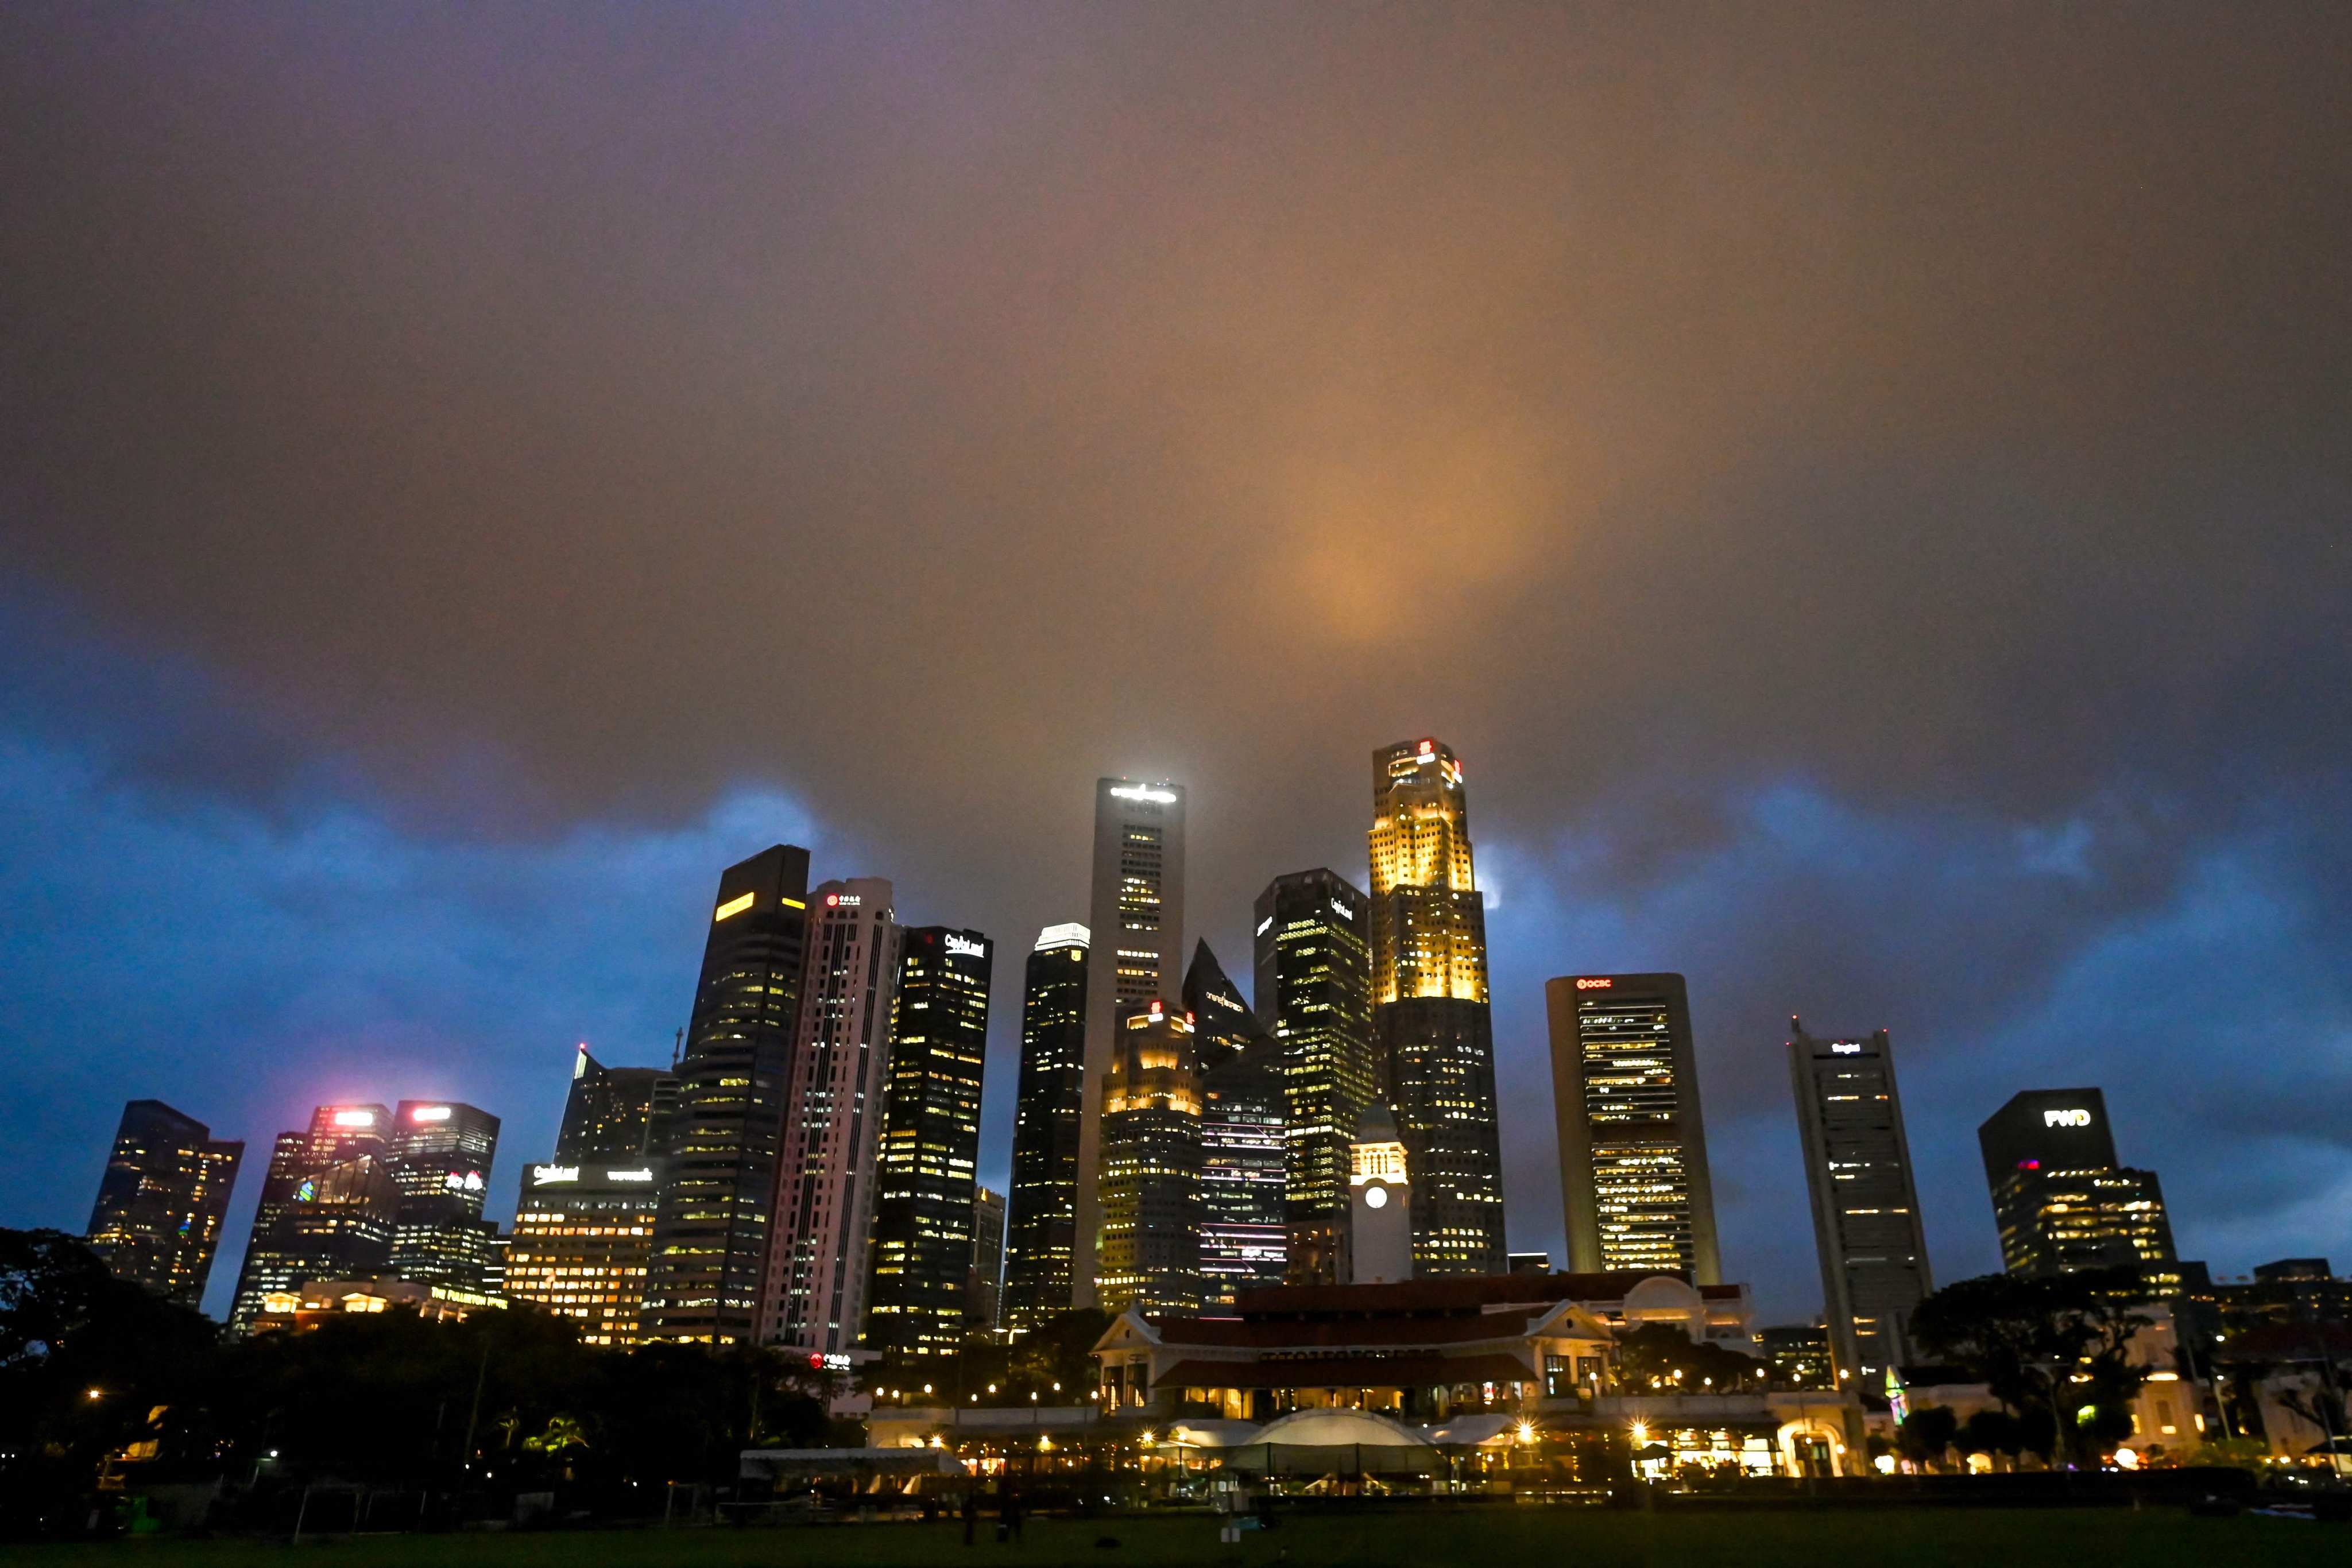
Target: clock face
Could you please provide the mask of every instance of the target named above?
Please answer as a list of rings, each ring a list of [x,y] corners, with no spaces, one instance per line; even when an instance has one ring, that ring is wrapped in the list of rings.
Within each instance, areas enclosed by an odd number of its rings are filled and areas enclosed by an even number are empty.
[[[1388,1191],[1385,1186],[1374,1184],[1368,1186],[1364,1193],[1364,1201],[1369,1207],[1376,1209],[1384,1207],[1388,1201]]]

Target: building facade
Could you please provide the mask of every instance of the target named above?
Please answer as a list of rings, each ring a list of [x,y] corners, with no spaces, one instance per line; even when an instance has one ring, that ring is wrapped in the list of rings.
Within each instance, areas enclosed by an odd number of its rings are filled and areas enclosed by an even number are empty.
[[[737,1343],[753,1338],[773,1228],[773,1212],[806,948],[808,853],[800,847],[779,844],[730,868],[721,875],[677,1077],[674,1149],[663,1182],[645,1306],[647,1338]]]
[[[1823,1285],[1826,1323],[1840,1370],[1856,1388],[1877,1387],[1886,1369],[1914,1360],[1907,1334],[1910,1313],[1933,1288],[1889,1037],[1884,1029],[1865,1037],[1831,1040],[1813,1037],[1792,1016],[1788,1048]]]
[[[1373,754],[1373,823],[1370,831],[1371,993],[1375,1044],[1383,1066],[1383,1087],[1412,1162],[1415,1271],[1426,1275],[1499,1273],[1505,1267],[1504,1212],[1482,899],[1476,888],[1462,767],[1450,748],[1431,738],[1387,747]]]
[[[1160,1312],[1196,1312],[1202,1303],[1200,1268],[1200,1172],[1202,1089],[1191,1023],[1157,1001],[1126,1014],[1104,1079],[1101,1191],[1102,1228],[1093,1296],[1107,1312],[1135,1306]]]
[[[401,1197],[387,1155],[394,1115],[381,1104],[343,1104],[315,1107],[308,1130],[278,1134],[240,1273],[230,1320],[232,1328],[248,1329],[264,1309],[266,1297],[313,1280],[368,1278],[388,1273]]]
[[[1045,1317],[1069,1310],[1073,1296],[1072,1268],[1084,1095],[1086,1025],[1090,932],[1084,925],[1066,924],[1045,927],[1025,966],[1020,1065],[1005,1243],[1003,1320],[1015,1333],[1028,1332]]]
[[[2181,1283],[2168,1218],[2156,1173],[2120,1166],[2102,1092],[2095,1087],[2021,1092],[1979,1128],[1979,1145],[2001,1241],[2004,1268],[2013,1273],[2060,1273],[2126,1268],[2138,1270],[2163,1293],[2175,1293]]]
[[[627,1163],[560,1160],[527,1168],[506,1258],[505,1297],[577,1321],[584,1343],[599,1345],[633,1345],[645,1338],[642,1309],[657,1224],[663,1173],[659,1162],[641,1157]]]
[[[894,919],[892,886],[886,879],[862,878],[826,883],[810,893],[811,915],[773,1212],[774,1230],[755,1329],[756,1338],[819,1354],[846,1353],[860,1344],[870,1272],[870,1245],[901,933]]]
[[[113,1273],[191,1309],[200,1308],[244,1149],[242,1141],[214,1140],[207,1126],[157,1100],[139,1100],[126,1103],[94,1207],[86,1239]]]
[[[974,1187],[971,1227],[972,1249],[966,1298],[967,1307],[966,1328],[993,1336],[1003,1327],[1003,1300],[1007,1223],[1007,1195],[983,1186]]]
[[[1339,873],[1321,868],[1276,877],[1260,894],[1255,905],[1255,993],[1259,1018],[1276,1038],[1283,1058],[1289,1283],[1340,1283],[1348,1277],[1345,1252],[1349,1196],[1349,1150],[1360,1116],[1378,1097],[1381,1071],[1372,1040],[1369,912],[1364,894]]]
[[[872,1275],[866,1315],[865,1343],[877,1352],[902,1355],[952,1354],[961,1346],[972,1309],[969,1289],[974,1247],[973,1219],[993,944],[982,933],[929,925],[902,932],[895,1025],[887,1061],[872,1233]]]
[[[1363,1113],[1350,1149],[1350,1226],[1346,1259],[1349,1277],[1342,1284],[1393,1284],[1413,1278],[1409,1157],[1391,1113],[1385,1105],[1374,1105]]]
[[[1282,1283],[1286,1278],[1288,1249],[1286,1195],[1286,1084],[1283,1056],[1272,1038],[1259,1035],[1254,1042],[1232,1051],[1201,1073],[1202,1104],[1200,1121],[1200,1270],[1204,1307],[1211,1311],[1230,1304],[1237,1292]]]
[[[278,1134],[266,1172],[231,1311],[231,1327],[247,1330],[263,1310],[265,1295],[298,1285],[305,1279],[368,1277],[388,1271],[400,1195],[385,1159],[393,1113],[380,1103],[316,1106],[307,1130]]]
[[[555,1151],[556,1161],[573,1163],[628,1162],[663,1154],[656,1135],[657,1107],[676,1100],[677,1079],[662,1068],[609,1067],[593,1059],[584,1042],[579,1045]]]
[[[1720,1283],[1721,1271],[1687,993],[1682,975],[1657,973],[1556,977],[1547,982],[1546,998],[1569,1266],[1576,1273],[1628,1270],[1684,1270],[1701,1286]]]
[[[1097,786],[1091,887],[1092,945],[1089,948],[1081,1117],[1073,1244],[1071,1306],[1095,1305],[1097,1253],[1106,1223],[1099,1186],[1105,1164],[1102,1138],[1103,1095],[1125,1010],[1178,996],[1182,948],[1185,790],[1177,783],[1105,778]]]
[[[403,1100],[395,1107],[387,1148],[394,1180],[401,1194],[391,1259],[394,1274],[403,1279],[478,1291],[484,1286],[498,1230],[482,1216],[500,1126],[499,1118],[474,1106],[453,1103]]]

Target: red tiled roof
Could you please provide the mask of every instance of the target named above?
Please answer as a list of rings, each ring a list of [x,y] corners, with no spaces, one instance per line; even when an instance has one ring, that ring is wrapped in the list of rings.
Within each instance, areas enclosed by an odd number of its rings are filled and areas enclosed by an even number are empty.
[[[1433,1355],[1364,1356],[1248,1362],[1181,1361],[1157,1378],[1155,1386],[1251,1389],[1418,1387],[1469,1383],[1537,1382],[1538,1375],[1514,1356],[1493,1354],[1455,1357]]]
[[[1513,1274],[1421,1280],[1391,1284],[1332,1286],[1284,1286],[1238,1292],[1234,1309],[1244,1319],[1306,1313],[1322,1316],[1356,1312],[1469,1312],[1498,1305],[1549,1306],[1562,1301],[1618,1301],[1643,1281],[1662,1276],[1688,1282],[1684,1271],[1620,1270],[1596,1273]],[[1742,1292],[1738,1285],[1698,1286],[1703,1300],[1736,1301]]]
[[[1213,1346],[1257,1349],[1274,1348],[1335,1349],[1365,1346],[1447,1345],[1525,1336],[1534,1313],[1505,1311],[1440,1318],[1384,1317],[1301,1322],[1181,1317],[1148,1319],[1166,1346]]]

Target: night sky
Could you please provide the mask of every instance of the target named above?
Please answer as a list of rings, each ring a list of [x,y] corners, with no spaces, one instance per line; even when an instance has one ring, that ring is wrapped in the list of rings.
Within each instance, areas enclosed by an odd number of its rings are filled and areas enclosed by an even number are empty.
[[[1783,1040],[1791,1011],[1820,1033],[1893,1030],[1938,1279],[1998,1266],[1973,1128],[2018,1088],[2104,1086],[2125,1160],[2160,1171],[2183,1252],[2231,1275],[2279,1255],[2352,1255],[2352,7],[2260,5],[1475,7],[5,6],[0,36],[0,1224],[83,1226],[122,1100],[155,1095],[249,1143],[213,1301],[231,1284],[270,1136],[334,1098],[463,1097],[506,1118],[494,1212],[551,1145],[575,1040],[614,1063],[662,1061],[686,1016],[718,870],[778,839],[811,845],[817,874],[892,877],[902,919],[981,926],[1001,944],[983,1174],[1007,1166],[1021,959],[1042,924],[1084,919],[1094,779],[1164,774],[1191,788],[1188,925],[1246,978],[1251,898],[1272,874],[1327,863],[1362,883],[1374,747],[1433,734],[1462,752],[1488,915],[1512,1246],[1561,1249],[1540,983],[1559,972],[1676,969],[1690,977],[1726,1266],[1776,1322],[1820,1310]]]

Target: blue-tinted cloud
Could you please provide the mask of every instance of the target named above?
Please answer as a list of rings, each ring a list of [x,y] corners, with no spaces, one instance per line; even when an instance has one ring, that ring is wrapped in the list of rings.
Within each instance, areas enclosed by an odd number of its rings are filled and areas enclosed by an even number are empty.
[[[1508,895],[1490,919],[1503,1063],[1515,1244],[1561,1245],[1548,1103],[1539,982],[1554,973],[1670,968],[1690,977],[1727,1268],[1754,1281],[1769,1312],[1800,1316],[1818,1309],[1819,1291],[1783,1044],[1791,1012],[1820,1031],[1893,1030],[1932,1253],[1944,1279],[1999,1267],[1975,1127],[2017,1089],[2090,1083],[2105,1089],[2124,1157],[2160,1172],[2182,1250],[2229,1274],[2275,1256],[2352,1251],[2352,989],[2340,958],[2352,936],[2344,894],[2352,841],[2339,793],[2286,789],[2224,821],[2188,824],[2159,800],[2095,802],[2050,823],[1857,810],[1801,783],[1782,783],[1707,802],[1712,827],[1664,856],[1633,856],[1608,814],[1596,814],[1542,850],[1504,841],[1485,850]]]
[[[758,787],[730,791],[696,820],[667,827],[590,821],[541,840],[516,841],[407,827],[326,764],[269,737],[197,677],[133,672],[58,617],[16,609],[11,652],[32,620],[74,679],[18,682],[0,718],[0,905],[9,913],[0,964],[0,1100],[9,1109],[0,1151],[0,1223],[81,1227],[123,1099],[161,1097],[249,1146],[215,1291],[227,1288],[273,1131],[300,1124],[315,1103],[440,1096],[474,1102],[506,1118],[493,1209],[509,1206],[519,1165],[550,1148],[575,1040],[616,1061],[664,1061],[688,1010],[710,887],[719,866],[775,840],[837,847],[788,795]],[[278,747],[273,791],[180,787],[127,762],[162,733],[212,724],[258,750]],[[63,685],[83,698],[69,710],[50,699]]]

